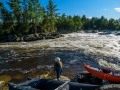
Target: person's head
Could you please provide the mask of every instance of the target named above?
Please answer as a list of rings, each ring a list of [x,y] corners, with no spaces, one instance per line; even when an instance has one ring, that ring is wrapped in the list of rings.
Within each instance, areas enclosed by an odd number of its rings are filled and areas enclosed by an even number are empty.
[[[55,60],[55,62],[60,62],[60,58],[58,57],[56,57]]]

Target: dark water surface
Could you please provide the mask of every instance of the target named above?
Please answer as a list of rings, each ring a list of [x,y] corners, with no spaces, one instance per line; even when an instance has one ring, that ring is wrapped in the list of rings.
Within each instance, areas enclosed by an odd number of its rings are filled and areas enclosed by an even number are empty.
[[[64,65],[63,70],[63,71],[62,75],[66,76],[70,78],[72,78],[77,74],[85,70],[83,65],[87,63],[96,66],[94,65],[98,65],[97,62],[95,62],[97,58],[101,58],[100,57],[89,54],[84,53],[84,50],[67,50],[57,49],[45,50],[38,48],[25,49],[11,48],[0,48],[0,79],[4,80],[7,82],[19,83],[22,82],[26,81],[26,78],[30,77],[31,78],[37,78],[41,76],[42,75],[46,74],[50,71],[53,70],[54,60],[55,57],[60,57]],[[113,85],[112,87],[111,86],[111,85],[103,87],[104,88],[100,90],[114,90],[116,88],[112,88],[115,87],[119,88],[120,85],[118,83],[118,86]],[[55,78],[56,73],[55,75],[54,71],[51,75],[52,78]],[[107,88],[110,87],[113,89],[111,89]],[[5,90],[7,90],[6,88]],[[117,89],[118,90],[120,89]]]
[[[54,59],[56,57],[60,57],[64,65],[63,72],[62,74],[66,76],[71,77],[83,70],[84,70],[84,68],[83,66],[86,61],[88,61],[88,57],[87,59],[85,55],[84,55],[82,50],[58,50],[60,49],[49,50],[35,49],[26,49],[10,48],[2,49],[1,47],[0,54],[0,76],[4,76],[6,75],[11,77],[11,82],[17,82],[15,83],[25,80],[25,78],[29,77],[34,78],[39,77],[40,75],[48,73],[49,71],[53,69]],[[54,73],[53,75],[55,75]]]

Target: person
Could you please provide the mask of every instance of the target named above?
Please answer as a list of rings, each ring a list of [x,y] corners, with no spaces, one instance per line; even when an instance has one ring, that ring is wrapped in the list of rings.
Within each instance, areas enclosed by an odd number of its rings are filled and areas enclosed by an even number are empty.
[[[59,57],[56,57],[55,59],[54,70],[56,71],[57,75],[57,80],[60,80],[60,76],[62,72],[62,69],[63,65]]]

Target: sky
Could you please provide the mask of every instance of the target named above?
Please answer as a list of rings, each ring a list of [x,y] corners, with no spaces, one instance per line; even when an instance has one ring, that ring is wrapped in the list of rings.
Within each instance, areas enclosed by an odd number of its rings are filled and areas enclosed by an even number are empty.
[[[58,9],[60,9],[57,11],[61,14],[65,13],[67,15],[73,15],[71,16],[77,15],[81,15],[79,16],[85,15],[89,18],[94,17],[98,17],[99,19],[102,15],[103,16],[109,19],[112,18],[116,19],[120,18],[120,0],[53,0],[54,4],[56,4]],[[41,4],[41,5],[46,7],[48,3],[48,0],[39,0]],[[0,0],[1,1],[5,3],[6,2],[10,0]],[[6,7],[8,8],[7,4]]]

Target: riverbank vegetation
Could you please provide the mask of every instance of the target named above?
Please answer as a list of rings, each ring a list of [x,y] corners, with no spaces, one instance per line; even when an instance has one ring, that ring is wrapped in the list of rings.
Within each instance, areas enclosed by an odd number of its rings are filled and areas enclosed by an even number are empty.
[[[51,0],[49,0],[47,7],[43,7],[40,3],[39,0],[9,0],[9,1],[5,3],[9,6],[9,8],[1,2],[0,3],[0,41],[25,41],[38,40],[43,39],[47,37],[48,38],[58,37],[60,36],[56,33],[64,32],[66,32],[64,33],[73,31],[72,32],[80,30],[120,30],[120,19],[116,20],[111,18],[112,19],[108,19],[103,16],[101,16],[101,18],[94,17],[90,18],[87,18],[85,15],[81,16],[76,15],[72,16],[63,14],[60,14],[58,8],[57,10],[57,5]]]

